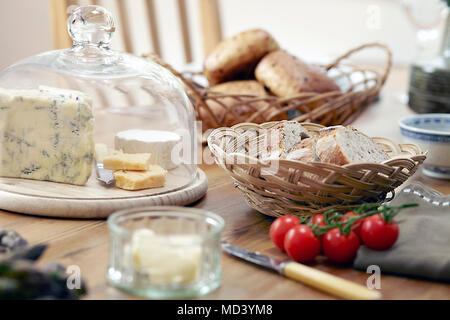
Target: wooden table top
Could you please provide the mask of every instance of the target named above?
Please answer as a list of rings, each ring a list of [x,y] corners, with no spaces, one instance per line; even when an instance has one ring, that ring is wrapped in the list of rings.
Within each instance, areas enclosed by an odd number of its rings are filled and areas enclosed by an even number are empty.
[[[74,220],[42,218],[0,211],[0,229],[14,229],[26,238],[31,244],[45,243],[50,245],[38,264],[43,265],[49,262],[57,261],[67,266],[78,265],[89,289],[88,299],[126,299],[135,298],[107,285],[105,278],[109,252],[109,236],[105,220]],[[209,187],[207,195],[193,206],[213,211],[225,218],[226,226],[223,233],[223,240],[250,250],[256,250],[280,259],[288,258],[271,244],[268,233],[272,219],[256,212],[247,205],[239,191],[233,187],[232,181],[221,168],[215,165],[199,165],[207,174],[209,181]],[[284,278],[277,274],[244,262],[223,254],[223,283],[219,289],[200,299],[330,299],[334,297],[301,284]],[[383,92],[382,100],[368,109],[353,125],[373,136],[387,136],[396,140],[400,138],[397,122],[400,117],[410,113],[409,109],[399,101],[401,92],[405,90],[407,85],[407,71],[403,69],[394,69]],[[387,275],[381,275],[381,281],[383,299],[450,299],[450,285],[441,283],[423,281]],[[365,285],[369,275],[346,266],[334,265],[320,260],[314,267],[360,284]],[[450,194],[450,181],[436,180],[424,177],[419,171],[411,180],[419,181],[445,194]]]

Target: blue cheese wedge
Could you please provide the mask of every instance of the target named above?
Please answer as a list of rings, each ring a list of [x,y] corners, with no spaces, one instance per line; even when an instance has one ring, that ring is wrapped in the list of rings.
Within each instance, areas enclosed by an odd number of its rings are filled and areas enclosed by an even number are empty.
[[[0,89],[0,176],[42,180],[79,185],[85,185],[91,174],[94,149],[93,135],[94,121],[92,109],[92,100],[80,92],[43,87],[37,90],[16,90]]]

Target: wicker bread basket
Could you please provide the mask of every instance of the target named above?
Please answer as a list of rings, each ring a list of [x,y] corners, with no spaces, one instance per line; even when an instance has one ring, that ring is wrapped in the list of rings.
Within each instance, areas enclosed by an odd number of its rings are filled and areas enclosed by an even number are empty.
[[[222,127],[229,127],[236,124],[245,122],[258,123],[290,119],[302,122],[309,121],[327,126],[343,124],[349,124],[371,103],[375,100],[387,78],[391,67],[391,52],[387,46],[377,43],[368,43],[355,48],[342,55],[329,64],[324,66],[328,74],[341,87],[341,91],[337,91],[321,93],[306,92],[287,98],[282,98],[270,95],[259,96],[239,94],[219,93],[214,91],[195,80],[198,73],[180,73],[155,55],[146,56],[167,68],[184,82],[187,88],[187,92],[195,108],[197,120],[202,121],[202,131]],[[385,52],[386,61],[377,68],[369,68],[349,63],[348,58],[371,49],[377,49]],[[217,108],[224,109],[219,113],[228,115],[221,119],[217,114]]]
[[[316,162],[303,162],[287,160],[261,160],[261,155],[263,151],[266,128],[272,126],[275,122],[260,124],[245,123],[236,125],[231,128],[221,128],[214,130],[208,138],[208,145],[218,164],[229,173],[236,185],[243,193],[247,202],[251,207],[264,214],[276,217],[287,214],[304,215],[309,215],[323,212],[331,208],[338,210],[345,210],[353,208],[364,202],[386,202],[389,192],[393,198],[395,189],[412,176],[426,157],[426,153],[421,151],[417,145],[411,144],[397,144],[386,138],[373,138],[391,158],[383,163],[357,163],[340,166],[332,164]],[[323,126],[311,123],[300,124],[315,136]]]

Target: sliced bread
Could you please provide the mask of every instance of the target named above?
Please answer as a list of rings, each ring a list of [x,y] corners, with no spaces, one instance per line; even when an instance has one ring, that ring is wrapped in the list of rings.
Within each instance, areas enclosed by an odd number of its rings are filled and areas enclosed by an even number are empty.
[[[316,144],[318,139],[317,135],[313,137],[307,138],[294,145],[286,156],[286,160],[293,160],[306,162],[315,161],[320,161],[316,155]]]
[[[341,165],[352,163],[371,162],[380,163],[389,159],[388,155],[369,137],[352,127],[339,127],[321,136],[318,140],[316,146],[316,153],[319,159],[323,162]]]
[[[271,158],[282,158],[286,156],[294,146],[302,140],[310,137],[309,132],[297,122],[281,121],[268,129],[266,136],[266,150]]]
[[[337,125],[335,126],[331,126],[323,128],[319,130],[319,135],[322,136],[323,136],[335,130],[340,128],[344,128],[345,127],[341,125]]]

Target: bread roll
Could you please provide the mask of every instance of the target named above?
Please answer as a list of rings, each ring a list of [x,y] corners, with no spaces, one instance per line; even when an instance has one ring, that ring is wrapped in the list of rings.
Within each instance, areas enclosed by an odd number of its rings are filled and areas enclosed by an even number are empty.
[[[257,81],[253,80],[243,80],[239,81],[232,81],[223,83],[210,88],[211,92],[248,95],[255,96],[266,96],[267,93],[263,85]],[[207,99],[207,103],[219,122],[224,126],[231,126],[240,122],[228,108],[239,102],[239,101],[234,98],[228,97],[218,98],[218,102],[211,99]],[[247,118],[259,110],[268,106],[268,102],[264,101],[260,101],[251,103],[251,106],[244,104],[234,109],[236,114]],[[263,113],[263,117],[258,117],[253,122],[260,123],[270,118],[270,116],[274,111],[272,108]],[[205,110],[201,110],[201,118],[205,120],[205,125],[209,128],[214,126],[212,121],[207,118]],[[271,120],[278,120],[287,119],[287,114],[278,116]]]
[[[341,165],[352,163],[371,162],[380,163],[390,158],[371,138],[351,127],[338,127],[318,139],[316,146],[316,152],[319,159],[323,162]]]
[[[279,48],[278,44],[270,34],[263,30],[257,29],[243,32],[223,41],[206,57],[204,67],[204,73],[211,86],[228,80],[245,79],[253,78],[254,69],[258,63],[266,54]]]
[[[266,95],[267,93],[263,85],[257,81],[253,80],[242,80],[240,81],[232,81],[219,84],[214,86],[210,88],[210,91],[222,93],[229,93],[244,94],[262,96]]]
[[[291,97],[303,92],[315,92],[319,93],[340,90],[333,80],[326,75],[325,71],[317,66],[311,66],[283,50],[277,50],[266,55],[257,66],[255,72],[256,79],[263,83],[267,87],[276,95],[282,97]]]

